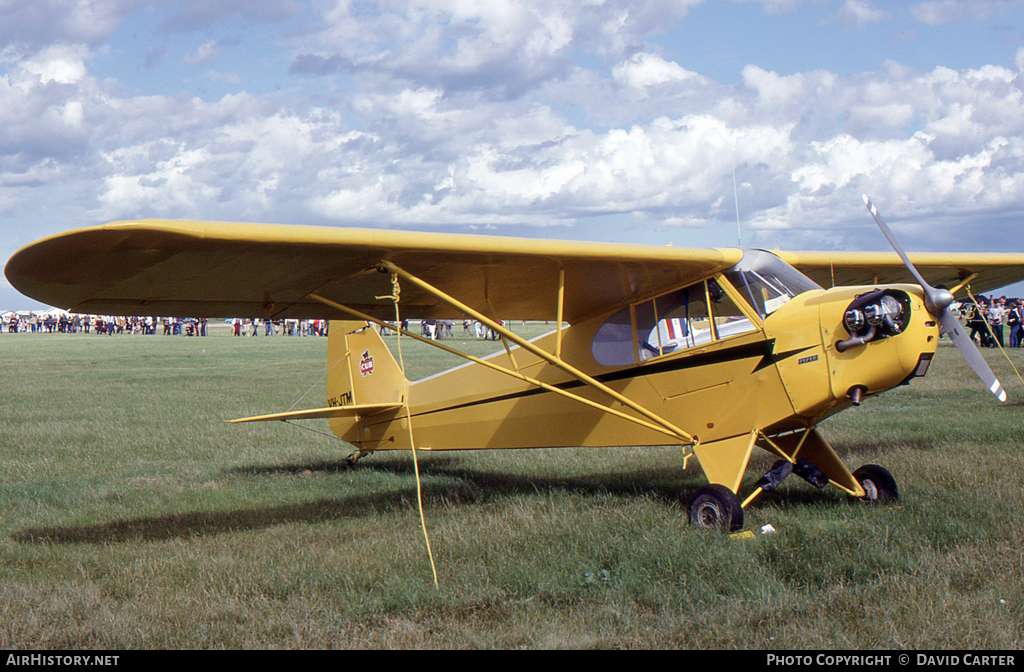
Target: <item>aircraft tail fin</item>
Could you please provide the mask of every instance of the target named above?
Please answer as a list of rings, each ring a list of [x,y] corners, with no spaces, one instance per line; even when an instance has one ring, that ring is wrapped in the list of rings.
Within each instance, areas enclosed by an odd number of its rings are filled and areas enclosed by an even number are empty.
[[[359,406],[365,407],[376,406],[385,407],[406,402],[408,383],[399,365],[382,339],[373,326],[361,321],[331,321],[329,330],[328,345],[327,406],[332,407]]]

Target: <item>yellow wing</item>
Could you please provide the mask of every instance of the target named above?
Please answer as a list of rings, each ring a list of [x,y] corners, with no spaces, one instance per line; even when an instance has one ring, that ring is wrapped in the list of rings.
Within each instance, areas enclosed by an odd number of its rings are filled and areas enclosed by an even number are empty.
[[[384,319],[393,319],[391,276],[376,269],[388,260],[481,312],[502,319],[556,319],[559,271],[565,274],[565,320],[575,322],[701,278],[739,262],[740,249],[684,248],[320,227],[155,220],[109,224],[55,235],[24,247],[9,260],[4,273],[20,292],[45,303],[80,313],[170,316],[337,319],[336,312],[308,296],[313,293]],[[824,286],[910,281],[896,254],[794,252],[779,255]],[[910,255],[928,281],[953,287],[970,276],[974,291],[985,291],[1024,279],[1024,255]],[[411,318],[461,317],[426,293],[408,285],[401,288],[401,315]]]
[[[319,227],[152,220],[111,224],[59,234],[34,243],[14,254],[4,270],[13,287],[38,301],[83,313],[169,316],[337,319],[338,313],[307,297],[311,292],[386,320],[395,317],[392,301],[381,297],[393,294],[390,275],[376,270],[381,261],[390,261],[481,312],[502,319],[556,319],[559,270],[565,270],[565,319],[573,322],[623,304],[636,297],[655,294],[731,266],[741,258],[740,250],[696,249]],[[400,292],[403,317],[460,317],[428,295],[408,285]]]
[[[775,252],[784,260],[825,288],[836,286],[905,283],[916,283],[896,253],[854,252]],[[915,253],[907,255],[929,284],[954,289],[967,281],[975,294],[1001,288],[1024,279],[1024,254],[994,254]],[[957,296],[963,296],[966,292],[957,292]]]

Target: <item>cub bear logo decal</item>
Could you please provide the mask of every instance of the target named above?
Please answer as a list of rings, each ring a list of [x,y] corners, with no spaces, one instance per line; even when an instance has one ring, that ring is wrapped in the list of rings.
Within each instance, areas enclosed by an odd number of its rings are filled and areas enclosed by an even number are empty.
[[[368,349],[362,354],[359,365],[360,375],[364,377],[373,373],[374,365],[373,359],[370,355]]]

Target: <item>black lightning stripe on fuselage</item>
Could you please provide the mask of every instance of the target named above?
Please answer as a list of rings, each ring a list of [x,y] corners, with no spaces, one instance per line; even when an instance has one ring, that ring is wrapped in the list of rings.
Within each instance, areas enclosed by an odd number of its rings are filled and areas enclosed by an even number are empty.
[[[597,381],[605,384],[637,377],[696,368],[757,357],[761,358],[751,373],[755,373],[777,362],[810,349],[815,346],[805,347],[777,354],[773,352],[776,340],[772,339],[732,347],[712,352],[700,353],[650,364],[634,366],[626,369],[611,372],[594,377]],[[550,392],[542,388],[536,387],[531,389],[454,405],[413,414],[417,417],[480,405],[524,398]],[[552,386],[562,390],[568,390],[588,385],[581,380],[571,380]]]

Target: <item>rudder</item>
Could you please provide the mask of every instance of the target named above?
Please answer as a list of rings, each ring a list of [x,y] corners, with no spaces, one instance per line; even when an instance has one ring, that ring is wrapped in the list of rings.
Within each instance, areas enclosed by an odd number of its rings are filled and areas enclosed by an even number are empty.
[[[387,346],[373,327],[364,321],[330,321],[328,348],[327,403],[328,407],[373,404],[405,403],[409,383]]]

